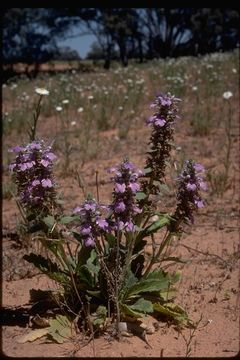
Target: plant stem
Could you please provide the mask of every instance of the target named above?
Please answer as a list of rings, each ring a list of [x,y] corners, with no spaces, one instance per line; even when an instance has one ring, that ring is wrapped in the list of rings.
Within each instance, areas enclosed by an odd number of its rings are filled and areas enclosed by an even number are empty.
[[[169,232],[168,229],[165,235],[157,253],[151,260],[144,274],[143,273],[143,277],[147,277],[152,267],[158,260],[158,259],[164,248],[170,241],[173,234],[172,232]]]
[[[37,123],[39,118],[41,107],[41,102],[43,97],[44,96],[40,95],[35,111],[34,115],[33,116],[33,123],[31,127],[30,126],[29,136],[30,142],[34,141],[35,140],[36,132]]]

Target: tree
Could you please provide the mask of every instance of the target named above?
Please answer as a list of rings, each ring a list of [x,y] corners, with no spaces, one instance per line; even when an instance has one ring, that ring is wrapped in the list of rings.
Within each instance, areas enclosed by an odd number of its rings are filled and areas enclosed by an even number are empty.
[[[3,63],[8,64],[13,64],[19,62],[27,63],[27,65],[34,64],[34,70],[31,75],[36,76],[38,72],[40,64],[49,60],[59,53],[57,43],[58,38],[66,37],[74,24],[79,21],[79,18],[69,17],[67,9],[55,8],[7,8],[4,12],[2,21],[3,27],[3,51],[2,53]],[[26,66],[26,73],[28,70],[28,66]]]

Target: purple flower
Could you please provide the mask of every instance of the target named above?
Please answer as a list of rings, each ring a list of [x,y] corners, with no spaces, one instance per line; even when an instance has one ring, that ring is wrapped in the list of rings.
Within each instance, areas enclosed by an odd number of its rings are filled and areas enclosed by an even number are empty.
[[[15,146],[17,147],[13,147],[10,151],[17,153],[21,152],[24,148],[20,146]]]
[[[49,161],[43,159],[39,162],[45,167],[48,167],[50,163]]]
[[[134,170],[135,168],[134,164],[128,161],[124,161],[122,164],[123,169],[128,170]]]
[[[133,232],[135,230],[135,226],[132,221],[128,221],[130,222],[125,223],[126,230],[130,232]]]
[[[41,148],[41,144],[40,143],[36,141],[35,143],[35,141],[31,143],[28,145],[28,148],[31,150],[40,150]]]
[[[208,189],[207,183],[203,181],[200,180],[199,183],[200,188],[205,191]]]
[[[85,241],[85,246],[88,247],[92,246],[92,248],[95,244],[94,238],[90,236],[86,238]]]
[[[48,187],[50,188],[54,186],[53,185],[51,179],[43,179],[41,182],[43,187],[45,188]]]
[[[195,168],[196,172],[205,172],[205,170],[204,166],[198,163],[195,163],[194,166],[194,170]]]
[[[13,163],[9,165],[9,170],[11,171],[15,170],[14,169],[17,165],[14,163]]]
[[[139,191],[140,189],[140,185],[138,183],[134,182],[132,183],[131,184],[130,182],[129,187],[133,193],[135,193]]]
[[[83,207],[84,207],[85,210],[90,211],[95,211],[96,209],[96,203],[92,201],[89,201],[85,203]]]
[[[46,154],[46,156],[49,160],[54,161],[57,157],[54,153],[50,152]]]
[[[109,226],[108,222],[104,219],[98,219],[96,222],[96,223],[100,229],[107,231],[109,227]]]
[[[146,120],[146,124],[149,125],[153,124],[156,118],[155,116],[151,116]]]
[[[204,207],[204,203],[203,200],[195,200],[195,203],[198,208],[203,208]]]
[[[166,120],[162,118],[156,118],[155,122],[154,122],[156,126],[161,127],[162,127],[166,124]]]
[[[186,188],[187,186],[187,190],[191,191],[195,191],[197,187],[197,185],[195,184],[187,183]]]
[[[38,180],[33,180],[32,185],[34,187],[40,185],[40,181]]]
[[[17,186],[17,193],[21,203],[27,213],[36,214],[41,213],[45,215],[49,214],[49,209],[59,207],[55,201],[56,195],[54,185],[52,170],[52,160],[54,156],[50,146],[45,145],[44,141],[33,141],[33,142],[21,147],[15,147],[12,151],[16,153],[16,157],[9,167],[12,172],[13,179]],[[50,153],[50,160],[45,156]]]
[[[78,206],[73,210],[73,214],[80,214],[83,209],[83,208]]]
[[[138,206],[136,202],[135,196],[136,192],[140,190],[140,186],[137,181],[140,175],[141,177],[143,173],[135,167],[133,163],[125,159],[121,164],[114,169],[115,176],[112,179],[115,183],[113,195],[113,201],[110,208],[113,212],[113,215],[116,225],[114,228],[119,230],[119,226],[123,226],[123,229],[126,229],[128,222],[129,224],[133,223],[133,217],[141,211]]]
[[[109,230],[109,225],[106,219],[102,217],[104,211],[108,210],[108,207],[103,205],[98,204],[94,199],[87,199],[80,208],[79,206],[75,208],[73,212],[80,215],[80,226],[78,226],[78,231],[80,232],[83,243],[87,246],[94,246],[96,241],[97,237]]]
[[[118,214],[124,212],[126,208],[126,206],[123,201],[119,201],[121,202],[116,203],[114,207],[115,212]]]
[[[186,161],[183,169],[180,175],[177,179],[179,183],[177,196],[178,202],[177,209],[176,209],[174,217],[178,219],[184,218],[188,220],[193,223],[194,221],[193,213],[200,208],[204,208],[204,203],[200,195],[200,189],[206,190],[207,186],[198,172],[203,171],[204,167],[200,164],[197,164],[190,160]]]
[[[147,120],[147,124],[152,126],[152,133],[150,139],[150,150],[147,159],[145,168],[150,170],[145,175],[146,180],[142,181],[143,192],[156,195],[161,191],[160,186],[163,181],[164,181],[166,165],[172,148],[173,136],[173,132],[174,130],[173,125],[178,118],[177,113],[178,111],[177,102],[181,100],[177,98],[169,93],[165,94],[160,94],[156,97],[154,102],[151,106],[154,111],[153,115]]]
[[[115,192],[118,193],[124,193],[126,189],[126,185],[124,183],[122,184],[116,183],[115,186]]]
[[[22,163],[24,164],[20,164],[19,167],[21,171],[24,171],[28,169],[27,163]]]
[[[134,214],[138,214],[142,212],[142,211],[137,205],[133,205],[132,210]]]
[[[82,235],[88,235],[90,234],[92,229],[91,225],[88,225],[86,224],[80,228],[80,231]]]

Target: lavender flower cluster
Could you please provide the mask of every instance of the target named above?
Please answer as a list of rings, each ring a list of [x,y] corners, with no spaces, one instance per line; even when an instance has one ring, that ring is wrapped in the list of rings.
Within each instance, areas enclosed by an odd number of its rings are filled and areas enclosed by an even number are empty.
[[[152,133],[150,139],[150,149],[146,163],[146,168],[149,168],[148,176],[150,176],[152,180],[152,188],[150,189],[153,194],[155,194],[159,191],[158,186],[154,185],[153,181],[163,182],[163,178],[165,174],[166,162],[170,155],[171,147],[171,143],[173,139],[173,126],[172,126],[178,117],[177,113],[178,109],[177,104],[180,100],[174,96],[169,93],[158,95],[155,100],[150,107],[155,110],[153,115],[147,121],[148,125],[152,126]],[[145,185],[146,188],[146,182]]]
[[[143,175],[142,171],[135,168],[134,164],[125,159],[118,167],[109,169],[109,173],[116,173],[111,179],[114,183],[113,200],[112,205],[102,205],[97,203],[95,199],[86,200],[81,207],[80,205],[74,209],[73,213],[80,216],[80,225],[78,229],[84,242],[85,246],[94,246],[96,242],[97,237],[107,232],[109,233],[113,231],[134,231],[135,226],[134,225],[133,217],[141,211],[136,202],[135,196],[141,186],[137,183],[139,176]],[[104,212],[107,213],[105,217]]]
[[[116,223],[115,228],[116,230],[120,230],[125,229],[128,231],[133,231],[134,229],[133,216],[141,212],[141,210],[136,203],[135,194],[140,190],[140,186],[137,181],[139,177],[143,175],[143,172],[135,167],[134,164],[125,159],[117,168],[111,168],[109,172],[116,174],[112,179],[115,184],[113,194],[113,202],[110,208],[112,209]]]
[[[95,199],[91,199],[85,201],[82,206],[79,206],[74,209],[73,213],[80,216],[80,225],[78,228],[84,242],[85,246],[94,246],[97,238],[101,233],[109,231],[110,228],[109,223],[106,218],[103,217],[102,212],[108,209],[108,206],[98,204]]]
[[[187,219],[192,223],[194,223],[194,219],[193,214],[197,209],[204,207],[204,202],[200,194],[200,190],[207,190],[207,185],[202,176],[205,171],[204,167],[202,165],[191,160],[186,160],[185,164],[181,174],[177,179],[179,184],[178,189],[177,197],[178,203],[174,218],[180,219],[183,217]]]
[[[12,173],[15,182],[17,186],[17,193],[20,199],[20,202],[26,210],[30,213],[34,211],[47,213],[50,208],[55,205],[55,185],[52,172],[53,162],[56,158],[55,154],[52,151],[52,147],[45,144],[43,140],[39,141],[34,141],[25,146],[17,146],[10,150],[11,152],[16,153],[15,161],[10,164],[9,168]]]

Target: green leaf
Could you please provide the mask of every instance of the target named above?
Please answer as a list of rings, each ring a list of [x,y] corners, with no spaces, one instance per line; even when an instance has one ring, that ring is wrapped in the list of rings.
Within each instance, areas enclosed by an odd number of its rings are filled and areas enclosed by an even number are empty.
[[[92,288],[93,288],[95,284],[95,280],[93,275],[91,273],[87,266],[88,265],[82,265],[78,270],[77,275],[79,279],[79,281],[84,283]]]
[[[125,315],[130,316],[137,318],[144,317],[145,314],[134,310],[129,307],[128,305],[120,303],[119,306],[120,304],[120,309],[121,313]]]
[[[125,280],[124,287],[126,289],[127,289],[131,287],[132,286],[137,283],[138,280],[137,277],[136,278],[132,271],[129,271],[128,273],[128,277],[127,275]]]
[[[62,344],[65,340],[70,338],[72,334],[71,322],[70,322],[66,316],[62,315],[58,315],[57,314],[56,319],[50,320],[50,326],[48,329],[48,335],[56,342]]]
[[[141,200],[145,199],[147,196],[144,192],[137,192],[136,195],[136,200],[140,201]]]
[[[156,292],[165,289],[169,286],[169,280],[165,278],[160,279],[162,280],[152,279],[140,280],[139,282],[128,289],[125,295],[125,298],[129,298],[134,295],[136,295],[141,293],[152,292]]]
[[[175,272],[175,273],[170,275],[169,273],[168,275],[171,282],[171,284],[174,284],[180,280],[181,276],[181,272],[179,271]]]
[[[61,216],[60,223],[64,225],[67,224],[71,223],[72,222],[79,218],[78,216],[63,216],[62,218]]]
[[[48,334],[48,332],[49,328],[41,328],[43,329],[39,329],[33,330],[26,334],[18,338],[17,341],[18,343],[22,344],[26,342],[32,342],[39,338],[40,338]]]
[[[87,247],[84,245],[83,245],[78,253],[78,260],[77,264],[76,269],[75,271],[77,272],[79,268],[83,265],[85,265],[90,256],[91,252],[91,247]]]
[[[23,259],[30,263],[31,263],[36,267],[42,272],[47,275],[52,279],[62,284],[69,283],[69,278],[67,274],[62,270],[59,268],[57,264],[53,262],[49,259],[44,258],[43,256],[34,254],[35,253],[30,253],[30,255],[25,255],[24,254]]]
[[[161,297],[164,301],[168,301],[173,300],[176,296],[177,290],[173,288],[169,289],[160,291],[160,295]]]
[[[56,222],[54,217],[49,215],[43,218],[43,222],[51,229],[52,229],[55,223]]]
[[[161,228],[165,226],[170,224],[170,218],[168,214],[164,215],[161,218],[150,225],[143,230],[145,235],[147,236],[152,234],[159,230]]]
[[[145,298],[141,298],[137,300],[135,304],[129,305],[129,309],[130,308],[135,311],[138,311],[142,313],[152,313],[153,311],[153,306],[151,301],[147,300],[143,299]]]
[[[170,317],[179,322],[183,322],[188,320],[188,318],[187,314],[184,309],[177,305],[172,303],[169,303],[162,305],[160,303],[157,303],[153,304],[154,311],[155,311]]]
[[[95,297],[96,298],[101,300],[102,299],[101,292],[100,290],[95,290],[97,291],[93,290],[87,290],[87,293],[90,295]]]
[[[108,243],[110,247],[113,247],[116,243],[116,239],[114,235],[108,233],[104,235],[107,241],[107,245]]]
[[[105,306],[101,305],[99,306],[98,307],[96,311],[97,316],[99,317],[106,318],[107,314],[107,310]]]

